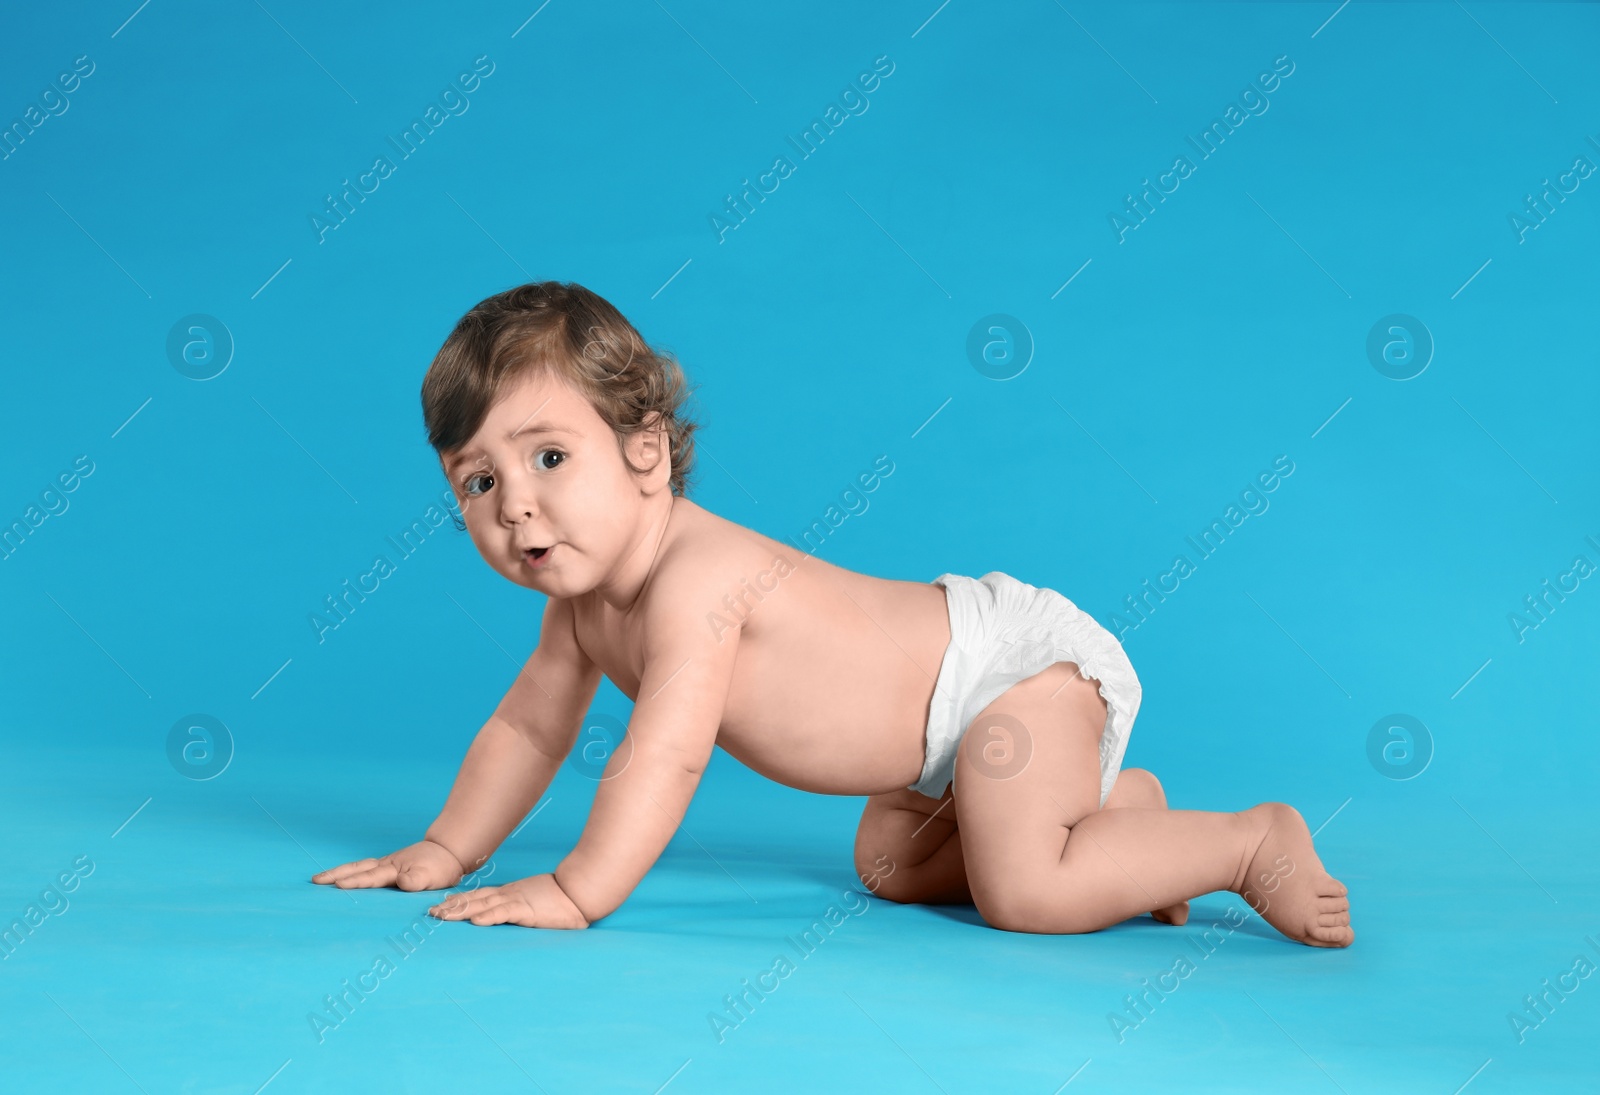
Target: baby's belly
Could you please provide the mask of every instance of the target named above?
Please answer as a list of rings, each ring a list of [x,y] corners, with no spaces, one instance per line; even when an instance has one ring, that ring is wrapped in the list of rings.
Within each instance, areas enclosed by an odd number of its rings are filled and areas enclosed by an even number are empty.
[[[814,630],[805,626],[807,613],[796,613],[765,634],[752,626],[743,640],[717,740],[726,752],[767,778],[810,792],[847,795],[871,795],[908,786],[921,777],[929,704],[950,631],[943,587],[869,579],[860,585],[850,584],[843,611],[822,612],[814,621],[825,625]],[[785,636],[782,643],[769,641],[773,632]]]

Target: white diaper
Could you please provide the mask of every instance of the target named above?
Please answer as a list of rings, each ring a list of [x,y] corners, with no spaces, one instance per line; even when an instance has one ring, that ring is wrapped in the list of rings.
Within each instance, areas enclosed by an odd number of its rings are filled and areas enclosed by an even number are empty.
[[[963,735],[974,718],[1007,689],[1058,661],[1076,662],[1083,676],[1096,680],[1107,705],[1106,723],[1100,741],[1100,806],[1104,805],[1120,769],[1127,741],[1141,702],[1142,688],[1119,641],[1058,591],[1028,585],[1002,572],[991,572],[978,579],[947,573],[933,581],[945,589],[952,638],[943,658],[930,707],[926,736],[926,756],[921,778],[909,788],[933,798],[941,798],[953,778],[956,756]]]

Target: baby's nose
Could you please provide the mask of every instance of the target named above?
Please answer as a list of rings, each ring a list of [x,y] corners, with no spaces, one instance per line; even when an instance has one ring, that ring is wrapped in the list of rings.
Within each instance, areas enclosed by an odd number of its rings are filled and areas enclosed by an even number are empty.
[[[535,518],[538,512],[537,498],[531,488],[520,484],[508,483],[501,497],[502,520],[509,525],[516,525]]]

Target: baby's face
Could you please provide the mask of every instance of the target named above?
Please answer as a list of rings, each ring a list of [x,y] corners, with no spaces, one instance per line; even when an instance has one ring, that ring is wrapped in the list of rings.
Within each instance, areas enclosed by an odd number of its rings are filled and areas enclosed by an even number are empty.
[[[555,376],[522,379],[493,405],[479,430],[461,449],[441,458],[476,548],[489,565],[512,582],[559,598],[591,591],[612,572],[633,547],[645,499],[642,482],[625,464],[614,433],[584,397]]]

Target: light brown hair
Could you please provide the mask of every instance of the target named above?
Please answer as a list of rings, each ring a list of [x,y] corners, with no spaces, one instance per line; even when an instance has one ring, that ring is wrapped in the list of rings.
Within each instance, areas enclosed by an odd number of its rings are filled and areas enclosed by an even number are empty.
[[[579,284],[548,281],[522,285],[482,300],[461,318],[432,361],[421,387],[423,415],[430,445],[443,457],[463,447],[481,426],[495,400],[514,382],[530,376],[558,375],[586,398],[616,436],[620,452],[627,438],[650,427],[664,429],[670,453],[672,493],[686,495],[694,468],[694,432],[698,427],[684,409],[692,390],[672,352],[651,347],[614,305]],[[623,459],[636,474],[650,470],[634,466],[623,451]]]

